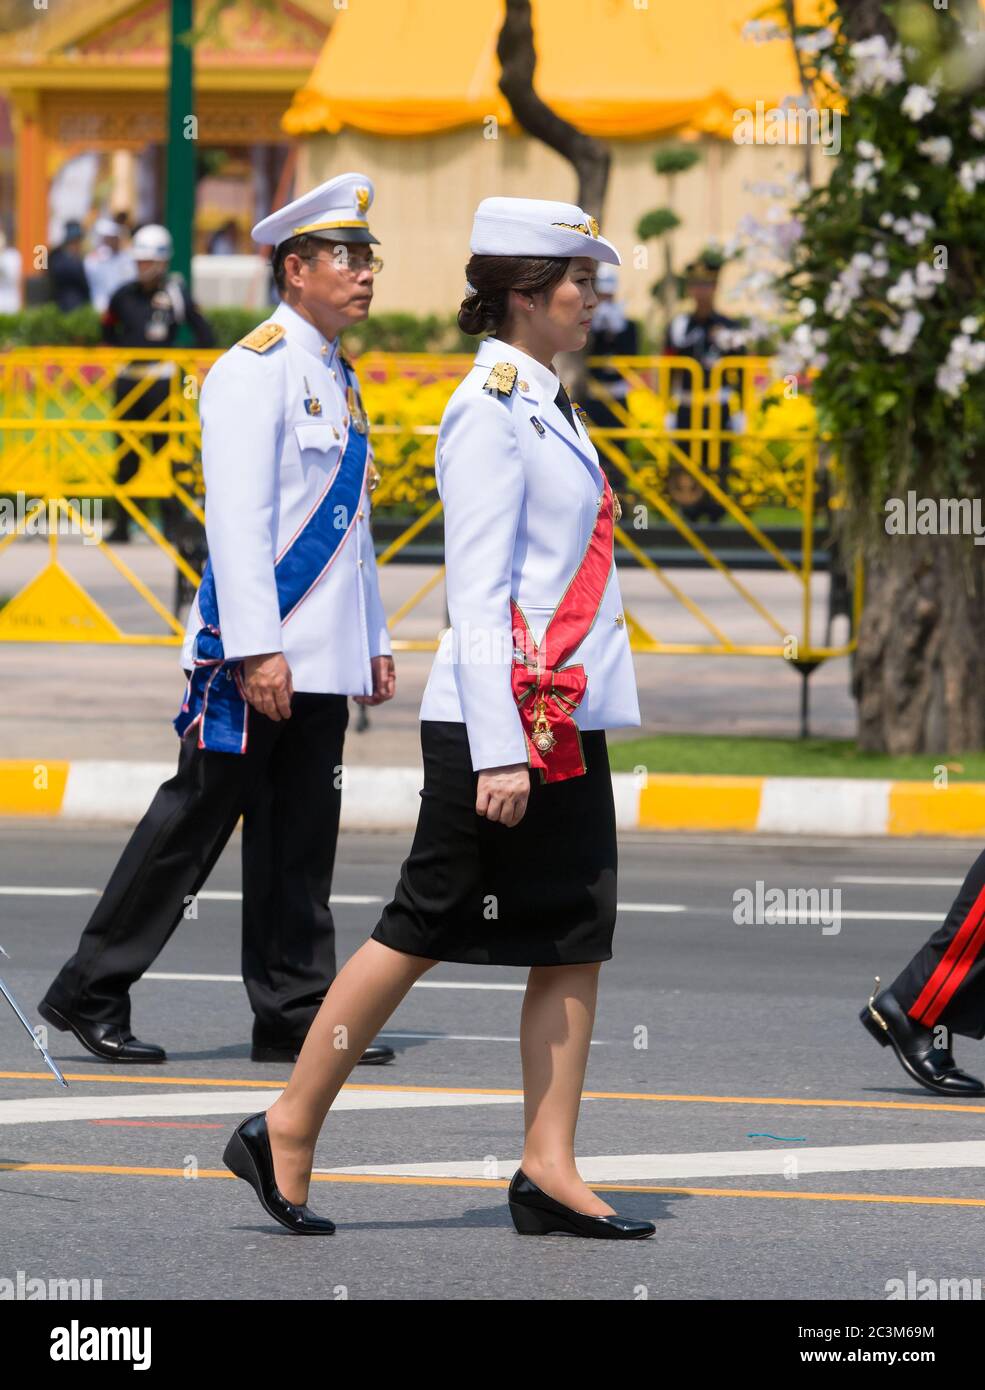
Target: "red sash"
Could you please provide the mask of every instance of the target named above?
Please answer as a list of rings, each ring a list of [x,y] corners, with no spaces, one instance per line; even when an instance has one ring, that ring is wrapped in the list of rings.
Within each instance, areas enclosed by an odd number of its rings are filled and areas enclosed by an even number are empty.
[[[538,646],[517,603],[511,599],[514,651],[512,687],[527,738],[530,766],[541,770],[543,782],[558,781],[581,775],[586,771],[579,729],[571,717],[586,692],[587,680],[583,665],[562,665],[584,639],[593,625],[606,588],[613,561],[613,495],[608,480],[604,478],[604,491],[593,531],[579,566],[552,616]]]

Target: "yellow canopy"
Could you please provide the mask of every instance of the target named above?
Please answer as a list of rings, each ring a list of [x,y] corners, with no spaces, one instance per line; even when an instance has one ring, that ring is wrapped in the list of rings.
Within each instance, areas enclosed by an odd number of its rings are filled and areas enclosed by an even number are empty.
[[[772,106],[801,90],[789,39],[764,42],[741,38],[745,23],[764,14],[765,0],[651,0],[645,9],[623,0],[533,0],[537,91],[554,110],[587,133],[604,138],[647,137],[678,128],[730,137],[736,108],[754,109],[758,99]],[[379,135],[418,136],[476,123],[491,115],[507,128],[514,120],[497,86],[500,73],[496,45],[504,14],[504,0],[362,0],[339,11],[309,81],[297,94],[282,123],[289,134],[336,133],[345,126]],[[824,12],[824,0],[801,1],[797,16],[803,23]]]

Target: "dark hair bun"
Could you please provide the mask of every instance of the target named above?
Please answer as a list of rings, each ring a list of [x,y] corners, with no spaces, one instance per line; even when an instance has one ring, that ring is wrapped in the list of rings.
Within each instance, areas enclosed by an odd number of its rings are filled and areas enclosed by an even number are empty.
[[[506,316],[507,294],[505,290],[484,293],[473,289],[462,302],[458,314],[458,324],[462,331],[468,335],[477,336],[497,330]]]

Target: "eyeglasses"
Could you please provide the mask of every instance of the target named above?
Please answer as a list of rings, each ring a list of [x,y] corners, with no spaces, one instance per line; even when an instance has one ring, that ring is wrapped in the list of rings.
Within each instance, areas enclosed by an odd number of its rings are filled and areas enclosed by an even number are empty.
[[[374,274],[379,274],[383,267],[384,261],[378,256],[366,254],[354,254],[347,250],[344,254],[331,253],[327,258],[336,270],[355,276],[368,269]],[[325,258],[325,252],[318,252],[312,255],[300,257],[309,263]]]

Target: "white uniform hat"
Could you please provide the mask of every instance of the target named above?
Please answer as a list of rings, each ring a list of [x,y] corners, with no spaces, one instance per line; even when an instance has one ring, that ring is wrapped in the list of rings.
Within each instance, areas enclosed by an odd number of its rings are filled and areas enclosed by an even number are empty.
[[[97,219],[94,225],[93,230],[94,235],[101,238],[120,237],[124,230],[122,226],[113,219],[108,217],[102,216]]]
[[[620,256],[614,245],[600,235],[597,221],[578,206],[560,202],[504,197],[493,197],[482,200],[475,213],[470,248],[474,254],[517,256],[570,257],[582,256],[613,264],[621,264]]]
[[[297,235],[305,234],[341,242],[378,244],[378,239],[371,235],[365,215],[372,203],[374,195],[374,185],[367,176],[357,173],[348,173],[333,178],[259,222],[252,230],[253,240],[260,244],[276,246]]]
[[[595,284],[597,292],[615,295],[619,287],[619,277],[618,272],[614,267],[605,265],[600,267],[595,277]]]
[[[136,232],[131,242],[130,253],[135,260],[170,260],[173,254],[173,243],[169,231],[163,226],[156,224],[147,224]]]

